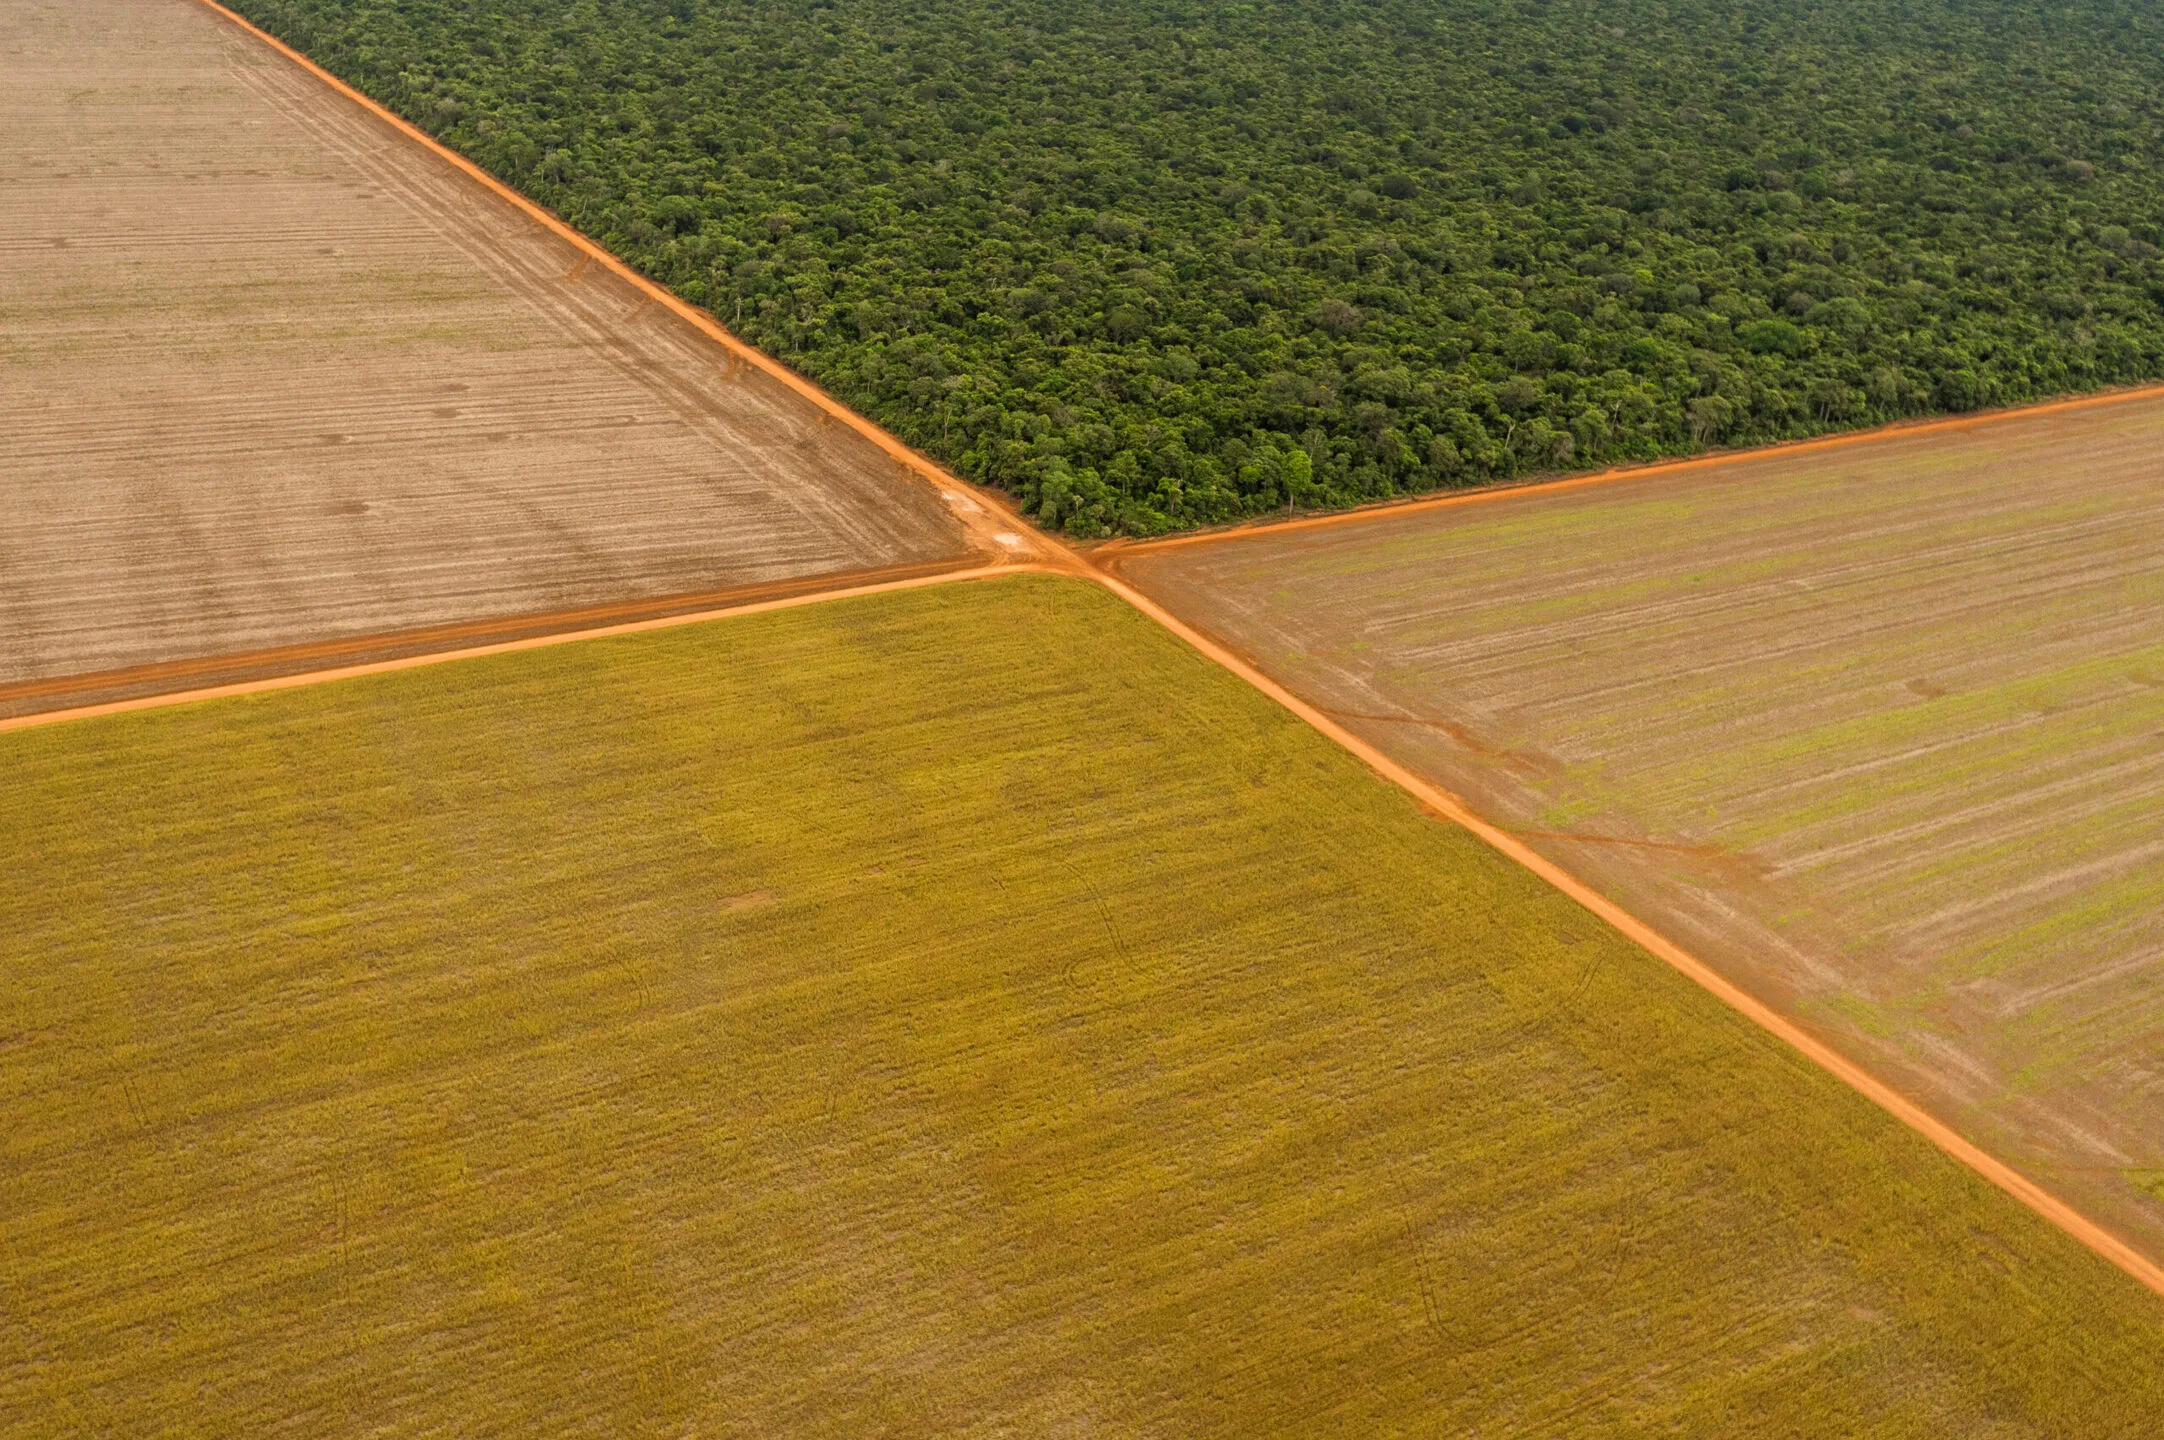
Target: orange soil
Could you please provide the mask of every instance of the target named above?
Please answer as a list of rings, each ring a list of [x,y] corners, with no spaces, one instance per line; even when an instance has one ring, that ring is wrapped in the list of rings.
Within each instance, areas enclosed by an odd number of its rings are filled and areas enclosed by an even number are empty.
[[[1054,539],[1026,527],[1006,502],[966,484],[805,380],[738,340],[710,318],[646,280],[585,237],[213,0],[199,0],[420,144],[426,145],[696,326],[742,362],[756,366],[870,440],[910,470],[948,494],[971,499],[982,511],[956,506],[992,554],[1031,554],[1036,560],[802,595],[721,610],[681,615],[305,674],[0,720],[0,732],[74,719],[301,685],[815,603],[820,601],[1032,570],[1090,578],[1362,760],[1373,771],[1542,879],[1904,1123],[1962,1164],[2160,1295],[2164,1295],[2164,1269],[2103,1227],[1969,1141],[1947,1125],[1512,835],[1481,820],[1456,797],[1411,772],[1269,678],[1252,665]],[[1500,487],[1379,509],[1155,542],[1151,548],[1231,539],[1243,534],[1359,522],[1380,515],[1464,503],[1535,487]],[[2162,388],[2064,400],[2015,412],[1953,418],[1891,428],[1903,436],[1988,422],[1998,416],[2106,404]],[[1733,461],[1732,453],[1550,482],[1543,489],[1571,488]],[[1890,433],[1881,429],[1834,436],[1783,448],[1787,452],[1859,443]],[[1107,547],[1106,561],[1135,547]]]
[[[1725,450],[1683,459],[1614,468],[1584,475],[1519,484],[1499,483],[1449,494],[1375,504],[1346,511],[1281,520],[1265,519],[1145,541],[1113,540],[1091,550],[1098,563],[1114,566],[1126,555],[1345,525],[1476,503],[1503,497],[1559,492],[1700,469],[1745,460],[1795,455],[1860,444],[1948,431],[1963,431],[1978,425],[2164,396],[2164,385],[2151,384],[2002,409],[1890,424],[1810,439],[1739,450]]]
[[[587,633],[605,624],[658,619],[690,613],[734,613],[756,603],[815,593],[851,592],[894,581],[945,575],[972,567],[969,559],[888,566],[722,588],[708,591],[619,601],[547,612],[517,614],[154,663],[0,684],[0,707],[62,696],[154,689],[169,682],[214,677],[208,684],[259,678],[272,671],[323,672],[430,651],[468,652],[474,643]],[[189,687],[199,693],[206,684]]]
[[[733,606],[545,634],[460,649],[438,650],[377,661],[182,691],[174,691],[85,706],[0,719],[0,733],[69,721],[298,687],[485,656],[552,647],[569,642],[632,634],[852,597],[877,594],[1040,569],[1035,566],[991,565],[834,589],[816,590]]]

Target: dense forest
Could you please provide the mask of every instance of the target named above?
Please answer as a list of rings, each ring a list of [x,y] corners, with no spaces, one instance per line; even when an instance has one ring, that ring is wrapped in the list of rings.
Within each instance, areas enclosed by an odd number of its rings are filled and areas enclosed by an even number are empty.
[[[1139,532],[1803,434],[1936,410],[1959,411],[2164,374],[2164,15],[2142,0],[1268,0],[228,0],[244,13],[431,131],[969,478],[1008,487],[1042,523],[1083,536]]]

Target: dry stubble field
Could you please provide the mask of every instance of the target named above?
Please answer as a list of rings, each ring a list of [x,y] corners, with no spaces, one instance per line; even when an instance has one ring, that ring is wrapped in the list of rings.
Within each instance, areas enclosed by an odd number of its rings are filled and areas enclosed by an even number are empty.
[[[0,966],[0,1433],[1222,1435],[2149,1437],[2164,1418],[2164,1304],[1758,1030],[1093,585],[1026,576],[927,589],[0,736]]]
[[[935,495],[861,440],[750,370],[732,371],[719,347],[487,191],[190,0],[0,0],[0,454],[0,714],[71,703],[34,681],[270,647],[962,556],[967,546]]]
[[[2146,397],[1795,454],[1771,453],[1667,475],[1128,554],[1115,563],[1126,577],[1397,757],[1452,789],[1755,990],[1793,1009],[1986,1144],[2160,1256],[2164,1249],[2164,686],[2164,400]]]

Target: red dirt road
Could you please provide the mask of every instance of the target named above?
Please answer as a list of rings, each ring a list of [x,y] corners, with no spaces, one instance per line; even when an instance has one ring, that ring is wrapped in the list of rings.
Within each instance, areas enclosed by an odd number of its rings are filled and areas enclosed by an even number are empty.
[[[546,648],[572,642],[641,633],[843,599],[988,578],[1030,570],[1038,567],[998,564],[791,594],[724,607],[545,633],[464,648],[427,649],[389,659],[290,673],[193,689],[160,691],[120,700],[0,718],[0,733],[49,725],[306,686],[483,657]]]
[[[1500,482],[1464,490],[1322,514],[1252,520],[1229,526],[1140,541],[1116,539],[1091,548],[1093,562],[1115,568],[1127,558],[1169,550],[1249,539],[1272,538],[1310,530],[1331,529],[1511,498],[1561,493],[1724,466],[1746,459],[1784,458],[1936,434],[1967,434],[1980,426],[2164,397],[2164,385],[2144,385],[2036,403],[2026,406],[1907,421],[1741,451],[1720,451],[1675,460],[1617,467],[1590,473],[1522,483]]]
[[[89,672],[0,684],[0,720],[50,711],[72,711],[170,693],[191,694],[279,676],[340,673],[354,666],[435,653],[460,653],[476,645],[540,637],[581,635],[599,627],[696,614],[738,613],[746,606],[811,594],[824,595],[984,568],[966,559],[829,574],[679,595],[611,602],[545,613],[483,618],[372,635],[344,636],[244,652],[198,656],[118,670]]]

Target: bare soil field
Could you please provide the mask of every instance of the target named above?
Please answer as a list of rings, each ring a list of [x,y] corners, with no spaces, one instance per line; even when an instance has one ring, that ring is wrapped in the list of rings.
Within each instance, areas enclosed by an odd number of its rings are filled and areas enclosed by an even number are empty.
[[[867,441],[754,370],[536,221],[221,19],[187,0],[0,0],[0,266],[0,486],[0,686],[463,622],[967,557],[971,546],[938,494]],[[0,698],[10,714],[45,702]]]
[[[1369,740],[1529,842],[2155,1255],[2164,1248],[2164,631],[2164,399],[2149,396],[1797,454],[1770,453],[1675,473],[1285,531],[1112,553],[1113,570]]]

